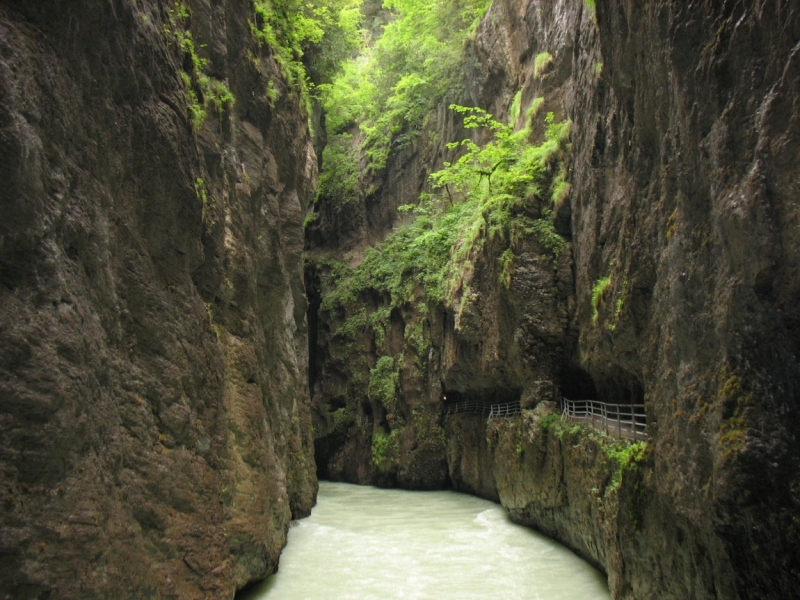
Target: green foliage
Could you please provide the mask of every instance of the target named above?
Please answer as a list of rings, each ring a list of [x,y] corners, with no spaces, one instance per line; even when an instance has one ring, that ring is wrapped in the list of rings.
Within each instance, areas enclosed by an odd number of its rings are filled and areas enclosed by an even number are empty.
[[[372,458],[373,464],[379,464],[384,460],[389,443],[389,436],[387,436],[381,432],[375,432],[373,436],[372,445]]]
[[[528,108],[526,112],[525,121],[528,128],[532,127],[534,121],[538,115],[541,108],[544,103],[544,97],[538,97],[533,100],[531,104]]]
[[[366,328],[368,316],[365,308],[362,307],[352,315],[335,331],[335,335],[345,338],[353,339]]]
[[[206,90],[208,100],[221,115],[228,107],[233,106],[235,99],[232,93],[225,84],[217,80],[213,80],[209,79],[209,85]]]
[[[396,400],[397,388],[399,381],[399,367],[401,361],[389,356],[384,356],[379,358],[375,366],[370,373],[370,379],[368,389],[368,394],[370,399],[380,401],[387,410],[391,411],[396,408]]]
[[[553,62],[553,56],[548,52],[541,52],[534,58],[534,76],[537,78],[541,78],[551,66]]]
[[[251,32],[258,44],[268,46],[281,69],[290,87],[298,89],[307,106],[317,86],[328,84],[340,70],[343,62],[353,56],[360,43],[361,0],[253,0],[254,18],[249,24]],[[271,105],[277,100],[279,92],[271,80],[266,89]]]
[[[381,307],[372,311],[367,318],[367,324],[372,330],[374,335],[375,343],[379,346],[383,344],[388,326],[389,317],[391,313],[391,309],[387,307]]]
[[[374,432],[372,443],[372,460],[374,465],[380,467],[385,465],[384,463],[399,454],[399,439],[405,428],[398,428],[391,431],[388,436],[379,431]]]
[[[611,283],[611,277],[607,276],[598,280],[593,287],[592,292],[591,304],[593,309],[592,318],[592,322],[595,323],[599,316],[599,309],[604,299],[605,294]]]
[[[220,115],[226,110],[233,106],[235,98],[224,82],[212,78],[204,72],[209,62],[199,55],[192,33],[188,28],[191,12],[182,0],[178,0],[173,6],[167,9],[167,21],[162,28],[163,32],[169,39],[174,40],[187,58],[191,67],[190,71],[181,70],[180,74],[187,96],[187,106],[194,129],[198,130],[202,127],[207,115],[206,108],[212,106]]]
[[[404,335],[406,343],[412,348],[420,359],[425,359],[426,351],[429,347],[429,343],[424,333],[422,325],[417,322],[413,322],[406,325]]]
[[[511,106],[509,110],[509,125],[513,126],[519,118],[521,108],[522,90],[519,90],[515,95],[512,102]]]
[[[622,286],[622,292],[617,299],[614,306],[614,313],[613,318],[610,323],[606,324],[608,329],[613,332],[616,328],[626,300],[628,296],[628,281],[624,280]]]
[[[334,427],[339,428],[347,425],[352,419],[349,409],[346,407],[342,407],[333,412],[333,417]]]
[[[357,200],[359,196],[359,173],[357,151],[353,144],[352,135],[348,133],[342,133],[332,138],[323,151],[323,163],[325,167],[320,174],[318,198],[325,198],[332,206],[339,208],[346,204]]]
[[[199,177],[195,179],[194,187],[197,198],[201,201],[202,207],[202,218],[203,222],[209,230],[213,228],[216,223],[216,217],[215,213],[216,207],[216,203],[213,197],[208,194],[204,180]]]
[[[548,431],[551,427],[556,421],[560,420],[561,416],[560,414],[555,413],[548,415],[540,420],[539,423],[540,427],[545,431]]]
[[[545,136],[547,141],[546,144],[555,145],[556,147],[552,149],[553,152],[560,146],[568,141],[571,130],[572,121],[566,120],[559,122],[555,122],[554,113],[550,112],[545,116],[546,130]]]
[[[501,255],[499,259],[500,267],[500,282],[506,289],[510,289],[512,283],[514,264],[514,255],[512,249],[508,247]]]
[[[307,228],[313,224],[317,219],[318,215],[317,213],[309,213],[305,218],[303,224],[303,229]]]
[[[186,91],[187,99],[187,108],[190,115],[193,128],[197,131],[201,128],[206,116],[206,112],[197,95],[192,86],[192,77],[187,73],[181,70],[180,75]]]
[[[648,454],[648,442],[613,438],[601,431],[576,423],[568,427],[569,421],[561,420],[559,415],[552,414],[543,419],[540,423],[543,429],[555,429],[556,436],[561,439],[568,435],[567,443],[577,448],[587,442],[592,442],[600,449],[607,461],[607,473],[611,478],[609,484],[605,489],[604,494],[608,499],[609,494],[615,494],[621,486],[626,475],[639,469],[640,464],[647,460]],[[599,490],[595,488],[591,491],[599,496]]]
[[[398,306],[415,298],[415,291],[419,285],[430,299],[443,300],[452,274],[451,251],[459,240],[459,235],[466,225],[473,222],[480,214],[475,205],[468,203],[457,203],[444,212],[439,211],[429,205],[420,207],[417,217],[413,222],[396,230],[385,242],[367,250],[361,263],[357,269],[339,268],[325,276],[326,282],[321,308],[327,310],[349,306],[357,302],[362,291],[368,289],[388,293],[391,306]]]
[[[280,92],[272,80],[269,80],[266,87],[266,92],[269,103],[271,108],[274,108],[275,104],[280,96]]]
[[[367,171],[378,171],[384,168],[390,151],[400,151],[416,141],[425,117],[440,99],[462,86],[464,44],[471,31],[488,7],[490,0],[385,0],[384,7],[392,11],[393,18],[377,41],[366,38],[359,57],[346,64],[341,75],[330,85],[320,89],[327,114],[329,131],[335,136],[357,124],[361,131],[362,151],[368,160]]]
[[[617,491],[621,485],[626,471],[638,469],[638,464],[646,460],[648,444],[644,441],[632,442],[620,440],[615,443],[602,444],[603,450],[607,457],[611,459],[617,463],[610,485],[607,489],[607,493]]]
[[[553,221],[547,218],[543,218],[534,221],[531,226],[532,231],[536,237],[537,241],[545,248],[551,252],[554,256],[558,256],[566,245],[564,238],[557,233],[554,226]]]
[[[430,179],[435,189],[444,187],[450,196],[451,190],[468,201],[480,203],[486,234],[489,238],[499,235],[507,239],[532,232],[542,245],[557,256],[566,243],[555,231],[547,209],[544,218],[534,220],[515,214],[518,204],[539,196],[545,172],[567,142],[570,129],[570,122],[555,123],[553,113],[548,113],[546,120],[545,142],[537,147],[527,142],[530,132],[528,128],[517,131],[496,121],[482,109],[452,106],[454,110],[466,115],[464,119],[465,128],[484,128],[493,132],[495,138],[481,148],[469,138],[448,147],[461,147],[467,151],[454,163],[446,163],[442,170],[431,175]],[[460,252],[466,258],[476,237],[467,236]]]
[[[350,314],[365,290],[372,290],[388,298],[391,307],[416,300],[421,292],[429,301],[450,303],[462,289],[478,253],[487,238],[498,238],[505,241],[510,250],[501,257],[500,280],[510,286],[513,266],[513,244],[523,236],[533,235],[544,248],[557,255],[566,243],[555,231],[548,207],[544,205],[542,218],[533,219],[525,215],[525,204],[541,204],[538,199],[552,164],[557,164],[561,152],[568,140],[569,122],[555,123],[551,112],[546,118],[545,142],[537,146],[528,142],[528,129],[516,132],[511,127],[496,121],[481,109],[452,106],[464,116],[465,128],[488,130],[494,138],[481,147],[469,138],[450,145],[466,151],[455,163],[448,163],[430,177],[435,194],[422,196],[418,205],[412,208],[417,219],[397,229],[383,243],[366,250],[362,263],[354,270],[344,265],[333,265],[322,279],[323,289],[322,310],[339,310]]]
[[[561,205],[569,195],[571,188],[571,184],[567,181],[563,179],[555,180],[552,190],[551,200],[554,206],[557,207]]]

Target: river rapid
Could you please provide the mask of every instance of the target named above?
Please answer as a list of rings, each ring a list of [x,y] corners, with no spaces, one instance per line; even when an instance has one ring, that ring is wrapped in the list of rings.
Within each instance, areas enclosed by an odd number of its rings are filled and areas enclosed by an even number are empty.
[[[310,517],[294,523],[288,534],[288,543],[281,556],[279,571],[258,586],[236,597],[248,600],[408,599],[611,600],[607,584],[601,573],[561,545],[527,528],[512,523],[500,505],[474,497],[447,491],[421,492],[383,489],[322,481],[320,486],[318,502]]]

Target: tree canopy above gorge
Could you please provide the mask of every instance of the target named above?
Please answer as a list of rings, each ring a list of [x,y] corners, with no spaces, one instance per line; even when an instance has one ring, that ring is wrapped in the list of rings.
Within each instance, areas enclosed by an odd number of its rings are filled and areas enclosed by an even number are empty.
[[[390,154],[400,152],[417,145],[427,117],[437,105],[445,104],[462,115],[464,127],[476,133],[464,141],[446,140],[453,159],[428,178],[429,191],[421,194],[416,204],[399,209],[416,213],[416,219],[394,231],[386,240],[368,251],[356,270],[331,260],[323,271],[323,311],[352,305],[361,290],[372,289],[386,294],[394,305],[409,301],[420,283],[428,300],[450,303],[467,287],[473,261],[486,240],[500,238],[506,249],[501,258],[501,282],[508,287],[513,273],[515,244],[524,236],[533,235],[545,250],[557,256],[565,242],[554,230],[552,214],[569,190],[563,151],[568,146],[570,122],[555,122],[552,114],[539,114],[543,99],[535,99],[520,118],[521,94],[517,94],[509,108],[509,123],[501,123],[483,110],[450,103],[464,97],[467,58],[466,45],[489,6],[489,0],[386,0],[362,5],[362,43],[358,53],[343,63],[332,81],[316,87],[327,117],[328,143],[324,150],[318,202],[336,210],[363,197],[385,167]],[[357,330],[367,323],[361,310],[342,329]]]
[[[356,127],[371,171],[379,170],[385,166],[390,149],[398,150],[411,144],[419,133],[424,118],[437,102],[462,86],[464,43],[488,8],[490,0],[386,0],[381,7],[366,3],[363,10],[367,19],[361,50],[358,55],[343,65],[341,74],[329,85],[322,86],[320,91],[326,113],[329,132],[337,136],[352,133]],[[380,21],[388,21],[381,29]]]

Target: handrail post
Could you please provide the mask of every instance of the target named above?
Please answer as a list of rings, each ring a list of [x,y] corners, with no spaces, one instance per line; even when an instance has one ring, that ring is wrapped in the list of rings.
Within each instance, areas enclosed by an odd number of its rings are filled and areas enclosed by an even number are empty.
[[[604,430],[607,435],[615,435],[619,438],[625,437],[632,440],[647,439],[647,416],[645,406],[632,404],[609,404],[593,400],[570,400],[561,396],[560,401],[562,417],[567,417],[578,420],[591,421],[592,426]],[[496,406],[495,414],[503,416],[513,416],[521,414],[521,408],[516,405],[505,404]],[[602,421],[601,425],[597,425],[598,418]],[[617,420],[614,428],[613,420]]]

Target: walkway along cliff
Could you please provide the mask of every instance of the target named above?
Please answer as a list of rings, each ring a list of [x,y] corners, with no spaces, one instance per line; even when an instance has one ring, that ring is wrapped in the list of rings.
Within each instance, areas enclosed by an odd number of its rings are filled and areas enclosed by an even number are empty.
[[[462,10],[432,14],[450,32],[415,41],[444,49],[437,78],[413,70],[376,95],[395,99],[363,129],[352,115],[323,115],[308,94],[304,69],[323,33],[303,21],[304,35],[284,29],[298,15],[293,2],[112,0],[59,3],[0,0],[0,598],[232,598],[239,588],[274,571],[291,519],[308,514],[315,500],[317,477],[415,489],[452,488],[501,501],[514,519],[559,539],[607,573],[614,598],[781,599],[796,597],[800,570],[800,451],[797,438],[800,389],[800,170],[800,8],[794,0],[686,1],[494,0],[452,0]],[[620,440],[558,416],[559,397],[645,405],[648,440]],[[375,0],[363,3],[363,28],[379,59],[379,34],[403,6],[434,11],[445,2],[396,2],[392,12]],[[487,420],[479,414],[444,414],[444,398],[521,407],[520,416]],[[325,133],[343,181],[328,178],[313,209]],[[487,168],[456,162],[460,152]]]
[[[795,598],[800,566],[798,548],[798,351],[800,139],[800,9],[791,2],[610,2],[495,0],[468,43],[467,84],[428,115],[413,145],[398,144],[382,168],[362,177],[357,199],[344,203],[321,197],[307,235],[311,258],[307,272],[311,333],[311,382],[319,475],[338,480],[425,489],[447,486],[501,501],[514,519],[556,537],[607,572],[615,598]],[[452,256],[463,267],[438,297],[428,291],[424,270],[407,270],[402,287],[368,248],[409,220],[394,210],[432,191],[427,177],[456,156],[444,143],[476,135],[462,128],[463,115],[446,109],[449,102],[482,108],[519,129],[529,124],[532,143],[548,143],[548,124],[569,123],[569,136],[548,160],[537,192],[508,204],[509,226],[503,230],[489,206],[469,237],[455,243]],[[648,443],[615,442],[589,427],[559,420],[555,402],[561,397],[646,405]],[[471,414],[443,415],[443,398],[451,393],[474,402],[521,402],[519,418],[487,420]]]

